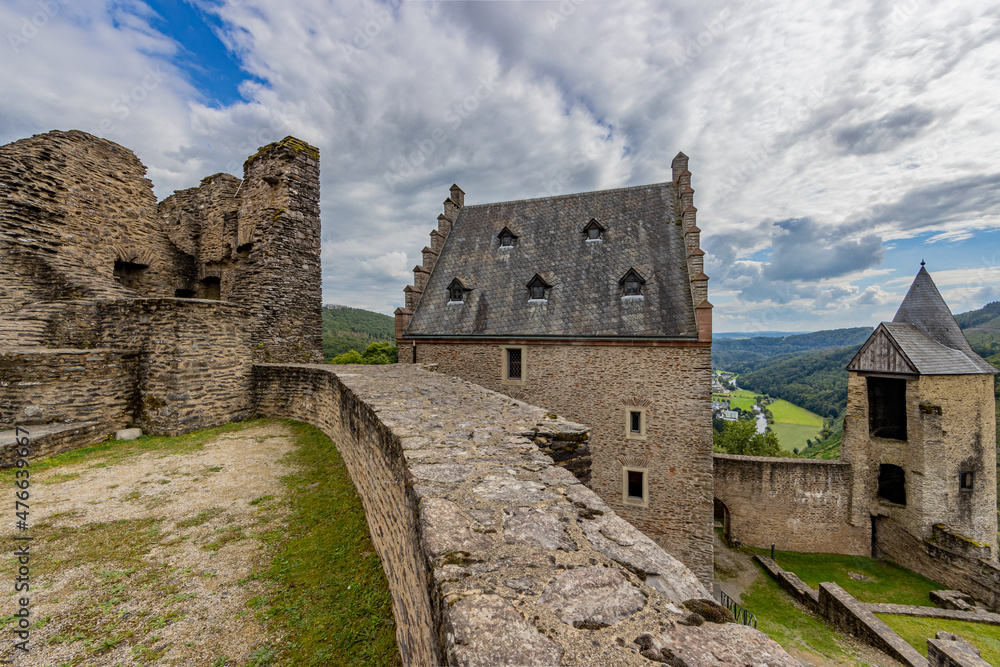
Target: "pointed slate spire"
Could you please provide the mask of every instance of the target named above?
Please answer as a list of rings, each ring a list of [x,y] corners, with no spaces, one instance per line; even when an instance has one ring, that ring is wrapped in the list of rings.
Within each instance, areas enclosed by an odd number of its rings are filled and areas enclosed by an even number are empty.
[[[935,341],[949,348],[963,352],[986,371],[993,368],[973,351],[948,307],[922,262],[921,267],[910,288],[893,319],[893,323],[907,323],[916,326]]]

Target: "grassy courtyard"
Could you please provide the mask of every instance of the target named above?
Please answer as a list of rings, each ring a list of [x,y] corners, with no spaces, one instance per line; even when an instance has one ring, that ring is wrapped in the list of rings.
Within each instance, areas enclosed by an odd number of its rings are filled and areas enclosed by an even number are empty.
[[[169,438],[144,437],[132,442],[107,442],[31,463],[32,609],[31,653],[16,656],[15,665],[49,667],[196,664],[214,667],[258,667],[292,665],[399,665],[388,587],[370,540],[360,501],[333,443],[318,430],[292,421],[256,420]],[[0,560],[0,576],[11,578],[16,562],[10,556]],[[12,488],[14,470],[0,471],[0,480]],[[0,661],[13,659],[9,643],[0,652]],[[7,631],[15,618],[6,615],[0,622]]]

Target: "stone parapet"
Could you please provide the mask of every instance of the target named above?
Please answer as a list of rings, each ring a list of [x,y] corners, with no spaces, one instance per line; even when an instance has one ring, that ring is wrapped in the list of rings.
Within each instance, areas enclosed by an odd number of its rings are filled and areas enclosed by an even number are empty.
[[[549,417],[546,411],[446,375],[408,365],[383,366],[260,365],[259,414],[300,419],[319,426],[338,446],[364,505],[370,531],[392,591],[400,651],[405,665],[508,665],[512,664],[649,665],[649,659],[690,665],[741,664],[797,665],[780,647],[761,633],[741,625],[709,623],[680,606],[686,599],[711,597],[693,574],[620,517],[569,472],[556,466],[534,441],[581,439],[586,432],[579,425]]]

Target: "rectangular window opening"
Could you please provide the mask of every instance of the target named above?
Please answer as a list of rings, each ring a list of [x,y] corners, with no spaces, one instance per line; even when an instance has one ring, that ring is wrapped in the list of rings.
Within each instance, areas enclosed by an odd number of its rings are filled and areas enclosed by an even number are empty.
[[[867,377],[870,436],[901,440],[907,440],[906,395],[906,381],[902,379]]]
[[[627,470],[627,493],[629,498],[639,499],[643,499],[643,481],[644,473],[641,471]]]
[[[642,432],[641,426],[641,421],[642,413],[637,411],[630,411],[630,432],[637,434]]]
[[[507,349],[507,379],[512,380],[522,380],[522,351],[519,349]]]
[[[965,471],[960,473],[960,491],[965,492],[972,492],[974,487],[974,471]]]

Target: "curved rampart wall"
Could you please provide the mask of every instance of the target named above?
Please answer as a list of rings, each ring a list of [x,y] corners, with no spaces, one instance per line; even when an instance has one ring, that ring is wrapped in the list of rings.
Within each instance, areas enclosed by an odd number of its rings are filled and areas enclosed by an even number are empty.
[[[546,419],[545,411],[453,377],[409,365],[367,366],[282,365],[260,364],[258,385],[259,415],[294,418],[314,424],[332,438],[343,457],[364,506],[369,527],[391,590],[401,656],[405,665],[507,665],[512,664],[639,665],[680,660],[689,665],[761,663],[765,658],[771,666],[797,664],[762,633],[733,623],[707,623],[679,604],[710,595],[687,568],[618,516],[567,470],[554,465],[534,442],[582,439],[587,429],[561,419]],[[709,601],[704,608],[710,617],[719,608]]]
[[[779,550],[819,553],[837,553],[870,556],[870,526],[851,525],[851,464],[841,461],[741,456],[718,453],[714,455],[714,497],[725,504],[729,512],[730,539],[749,546],[767,548],[773,543]]]

